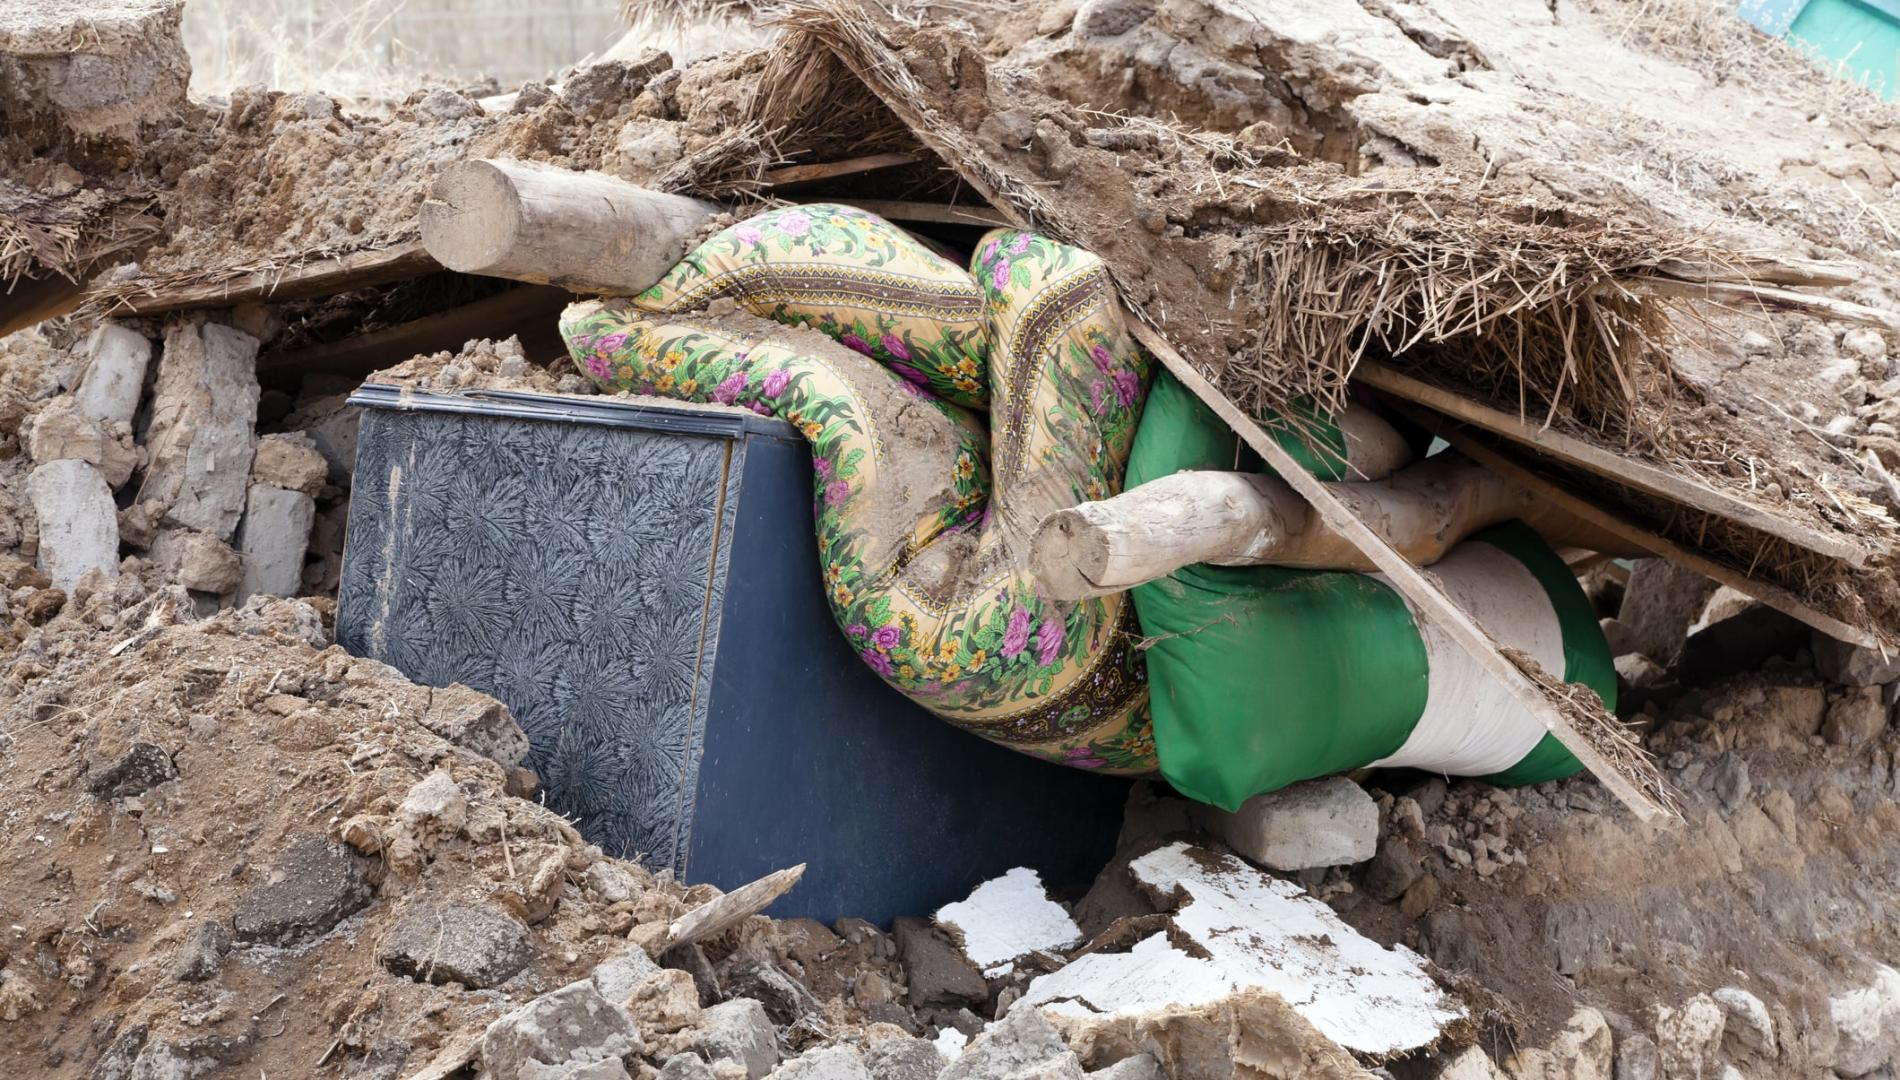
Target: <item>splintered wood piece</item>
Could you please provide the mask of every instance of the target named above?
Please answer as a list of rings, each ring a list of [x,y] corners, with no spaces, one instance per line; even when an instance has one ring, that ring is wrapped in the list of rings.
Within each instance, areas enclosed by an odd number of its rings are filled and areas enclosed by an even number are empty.
[[[416,277],[439,270],[440,266],[419,243],[410,243],[285,266],[272,266],[236,274],[215,281],[162,279],[144,291],[128,291],[115,285],[90,291],[87,302],[99,302],[106,316],[145,315],[177,310],[228,306],[257,300],[282,301],[320,296]]]
[[[456,271],[566,287],[579,292],[632,295],[658,282],[687,252],[707,219],[720,210],[714,203],[653,191],[601,173],[572,171],[511,160],[478,159],[461,162],[441,173],[419,212],[423,247],[443,265]]]
[[[806,869],[805,863],[793,867],[776,871],[708,902],[684,914],[669,925],[665,942],[666,949],[687,944],[712,936],[761,911],[797,884]]]
[[[781,186],[797,184],[913,164],[924,159],[918,154],[906,152],[889,152],[835,161],[791,166],[765,172],[761,178],[766,185]]]
[[[1544,478],[1462,426],[1442,421],[1425,410],[1395,402],[1394,407],[1449,443],[1454,449],[1532,491],[1540,498],[1640,548],[1743,593],[1838,640],[1867,648],[1882,647],[1876,635],[1816,610],[1784,588],[1754,578],[1676,544]]]
[[[1900,314],[1834,298],[1799,292],[1777,286],[1718,280],[1684,281],[1662,276],[1639,276],[1618,279],[1607,288],[1660,297],[1700,299],[1737,305],[1739,309],[1753,308],[1763,311],[1793,312],[1830,320],[1875,326],[1886,330],[1900,332]]]
[[[1739,256],[1718,261],[1700,261],[1676,258],[1660,260],[1654,267],[1659,274],[1693,282],[1708,282],[1712,281],[1791,286],[1838,286],[1856,283],[1862,278],[1862,268],[1855,263],[1776,256]]]
[[[1353,377],[1379,390],[1536,449],[1559,460],[1643,492],[1729,520],[1861,569],[1871,556],[1866,548],[1849,538],[1789,520],[1766,509],[1715,488],[1695,478],[1632,459],[1554,430],[1543,430],[1530,421],[1433,386],[1377,363],[1364,361],[1355,368]]]
[[[1224,421],[1313,507],[1324,523],[1364,553],[1397,590],[1463,648],[1481,668],[1511,692],[1523,708],[1545,726],[1599,781],[1640,819],[1646,821],[1671,817],[1669,810],[1645,792],[1637,778],[1626,773],[1581,732],[1536,683],[1500,650],[1499,645],[1430,577],[1383,540],[1320,481],[1303,469],[1256,421],[1224,395],[1157,332],[1130,313],[1126,320],[1137,339],[1177,378]]]

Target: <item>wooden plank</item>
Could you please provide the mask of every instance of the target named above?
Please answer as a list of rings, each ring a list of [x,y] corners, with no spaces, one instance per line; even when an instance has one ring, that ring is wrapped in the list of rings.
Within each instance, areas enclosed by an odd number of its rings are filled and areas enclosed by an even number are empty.
[[[1362,521],[1319,480],[1303,468],[1246,413],[1225,396],[1157,332],[1131,314],[1127,318],[1134,335],[1175,377],[1235,430],[1257,454],[1311,504],[1325,524],[1357,547],[1385,574],[1395,588],[1441,628],[1561,742],[1616,797],[1644,821],[1670,817],[1672,812],[1656,801],[1575,728],[1539,686],[1501,652],[1497,643],[1426,574],[1409,562]]]
[[[1539,475],[1477,436],[1471,429],[1440,419],[1430,412],[1402,402],[1392,402],[1395,408],[1475,461],[1520,484],[1569,513],[1644,550],[1726,585],[1841,641],[1868,648],[1882,647],[1875,634],[1814,609],[1790,592],[1772,583],[1761,581],[1679,545],[1604,508]]]
[[[1012,220],[1002,213],[988,206],[960,206],[899,200],[854,199],[849,200],[849,205],[892,221],[902,221],[992,227],[1012,226]]]
[[[88,292],[88,302],[97,302],[104,316],[144,315],[195,308],[224,307],[257,300],[281,301],[326,295],[411,278],[442,269],[418,241],[288,266],[274,266],[235,274],[217,281],[183,281],[167,285],[165,278],[142,292],[125,291],[123,287],[96,288]]]
[[[0,300],[0,336],[4,336],[51,318],[67,314],[78,307],[84,295],[83,286],[59,275],[42,278],[20,278],[8,283]]]
[[[801,864],[776,871],[714,899],[684,914],[670,923],[662,946],[653,950],[657,954],[671,948],[692,943],[714,935],[761,911],[798,883],[806,869],[806,864]]]
[[[564,289],[551,286],[527,286],[510,290],[466,305],[401,324],[305,349],[262,354],[256,366],[261,377],[284,372],[309,373],[364,374],[423,353],[459,349],[467,340],[521,335],[526,347],[532,332],[545,322],[546,336],[554,334],[554,318],[575,297]]]
[[[1524,419],[1470,400],[1374,362],[1360,362],[1352,376],[1372,387],[1536,449],[1557,459],[1632,488],[1707,513],[1713,514],[1859,568],[1866,566],[1871,552],[1852,539],[1789,520],[1690,477],[1625,457],[1560,432],[1544,430]]]
[[[913,164],[923,160],[920,155],[908,152],[888,152],[837,161],[790,166],[765,172],[760,179],[769,186],[782,186],[804,183]]]

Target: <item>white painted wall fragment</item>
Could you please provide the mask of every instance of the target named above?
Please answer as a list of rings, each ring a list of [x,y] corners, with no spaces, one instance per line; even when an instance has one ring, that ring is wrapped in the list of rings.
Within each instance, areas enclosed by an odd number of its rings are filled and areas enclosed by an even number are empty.
[[[1169,1006],[1210,1003],[1251,987],[1277,994],[1324,1035],[1350,1051],[1379,1055],[1402,1053],[1434,1043],[1446,1025],[1464,1016],[1466,1011],[1434,982],[1422,957],[1401,946],[1386,948],[1356,932],[1295,884],[1269,876],[1234,857],[1176,843],[1133,861],[1130,872],[1159,895],[1179,898],[1172,918],[1179,931],[1207,952],[1195,957],[1171,944],[1165,933],[1152,934],[1124,953],[1092,953],[1030,983],[1021,1003],[1069,1016],[1140,1014]]]
[[[977,887],[967,899],[944,906],[935,914],[936,921],[961,939],[965,955],[988,976],[1018,958],[1040,950],[1060,950],[1080,944],[1081,930],[1062,907],[1050,900],[1035,870],[1018,867]]]

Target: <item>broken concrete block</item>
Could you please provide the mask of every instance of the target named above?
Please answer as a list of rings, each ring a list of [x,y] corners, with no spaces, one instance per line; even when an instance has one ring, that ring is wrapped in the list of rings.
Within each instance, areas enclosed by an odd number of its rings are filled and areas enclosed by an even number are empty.
[[[84,414],[97,420],[130,424],[135,417],[152,351],[150,339],[118,323],[104,322],[95,331],[87,345],[88,361],[83,378],[75,393],[79,408]]]
[[[315,516],[315,500],[301,492],[264,484],[252,484],[249,491],[239,544],[244,557],[240,580],[235,584],[239,601],[254,595],[294,596],[302,585],[305,554]]]
[[[769,1074],[772,1080],[875,1080],[855,1051],[845,1046],[831,1046],[808,1051],[797,1058],[786,1062]]]
[[[1198,1006],[1222,1002],[1252,988],[1278,995],[1320,1033],[1351,1052],[1394,1055],[1432,1044],[1465,1010],[1435,984],[1422,957],[1403,947],[1386,948],[1350,929],[1333,911],[1290,882],[1275,878],[1230,856],[1176,843],[1135,860],[1129,868],[1139,883],[1173,903],[1172,929],[1154,932],[1123,953],[1094,952],[1031,982],[1009,1017],[1033,1007],[1086,1024],[1151,1013],[1173,1006]]]
[[[866,1066],[878,1080],[937,1080],[945,1065],[945,1059],[936,1046],[928,1040],[912,1037],[892,1037],[871,1043],[863,1049],[862,1054]]]
[[[697,1022],[702,1011],[696,986],[690,973],[672,969],[658,969],[633,989],[623,1006],[635,1019],[643,1031],[669,1033],[691,1026]]]
[[[1658,686],[1667,681],[1668,675],[1667,670],[1646,656],[1635,652],[1617,656],[1612,663],[1617,675],[1625,685],[1636,688],[1650,688]]]
[[[988,999],[988,986],[978,968],[968,960],[956,946],[924,920],[911,917],[900,917],[893,921],[892,935],[896,943],[899,959],[907,972],[911,1005],[916,1008],[951,1008],[982,1003]]]
[[[485,989],[500,985],[522,970],[535,956],[527,928],[508,915],[484,904],[427,904],[410,909],[395,921],[379,945],[380,962],[392,973],[435,985],[457,983],[470,990]]]
[[[495,1020],[485,1031],[480,1049],[485,1074],[497,1077],[525,1076],[531,1062],[549,1066],[580,1065],[621,1058],[644,1049],[642,1039],[630,1016],[607,1001],[589,981],[580,980],[543,995]]]
[[[508,768],[519,765],[530,751],[527,737],[505,705],[493,697],[455,682],[448,687],[431,689],[420,723],[431,732],[462,748],[489,758]]]
[[[161,529],[150,545],[151,559],[163,569],[167,577],[190,589],[222,596],[238,588],[243,568],[238,554],[219,539],[207,533],[181,528]]]
[[[1888,713],[1879,686],[1866,686],[1844,692],[1829,703],[1822,728],[1822,734],[1828,742],[1837,745],[1858,745],[1878,737],[1887,727]]]
[[[1331,777],[1299,784],[1248,799],[1237,812],[1229,813],[1213,807],[1196,807],[1196,818],[1245,858],[1276,870],[1292,870],[1350,864],[1370,860],[1377,851],[1379,811],[1376,802],[1358,785],[1343,777]]]
[[[717,1080],[716,1075],[705,1061],[690,1053],[679,1053],[668,1058],[658,1072],[657,1080]]]
[[[806,1017],[820,1014],[822,1006],[808,989],[768,963],[753,961],[736,965],[725,973],[723,980],[726,991],[731,995],[759,1000],[775,1024],[789,1026]]]
[[[44,407],[34,418],[26,433],[26,445],[30,456],[37,464],[74,458],[97,466],[109,485],[116,490],[126,482],[137,462],[137,452],[130,440],[129,431],[121,427],[122,436],[109,429],[107,423],[86,415],[72,397],[57,399]]]
[[[310,436],[300,431],[262,436],[256,443],[252,471],[252,482],[302,493],[312,497],[316,496],[327,481],[329,466]]]
[[[692,1051],[710,1063],[733,1061],[744,1067],[748,1080],[760,1080],[780,1061],[777,1034],[762,1004],[749,998],[736,998],[705,1010],[689,1044]]]
[[[1143,1053],[1120,1060],[1114,1064],[1087,1074],[1099,1080],[1163,1080],[1164,1075],[1157,1060],[1151,1054]]]
[[[1664,1076],[1711,1076],[1718,1071],[1719,1053],[1726,1022],[1724,1010],[1709,995],[1697,994],[1678,1008],[1654,1006],[1654,1035]]]
[[[1887,683],[1900,679],[1900,650],[1883,657],[1879,650],[1850,645],[1815,630],[1811,638],[1816,673],[1827,681],[1853,687],[1861,687]]]
[[[1504,1075],[1485,1052],[1476,1045],[1463,1048],[1453,1055],[1431,1074],[1431,1080],[1505,1080]]]
[[[1038,1009],[1017,1006],[1002,1019],[988,1025],[964,1049],[954,1062],[941,1073],[941,1080],[977,1080],[1015,1075],[1020,1070],[1066,1056],[1075,1058],[1058,1031]]]
[[[67,0],[59,4],[26,8],[11,4],[0,26],[0,111],[13,129],[25,131],[29,121],[50,124],[89,141],[133,138],[139,125],[169,119],[185,106],[190,64],[180,33],[181,3],[122,3],[99,0]]]
[[[117,577],[119,544],[116,509],[107,482],[96,466],[80,460],[68,459],[37,465],[27,478],[27,493],[39,520],[38,566],[57,588],[71,591],[83,575],[95,568],[109,578]]]
[[[620,1058],[609,1058],[603,1060],[580,1064],[546,1065],[536,1062],[527,1063],[519,1075],[519,1080],[630,1080],[630,1076]]]
[[[167,332],[154,393],[152,419],[146,444],[151,456],[145,483],[145,496],[168,504],[168,523],[200,529],[228,541],[243,514],[250,478],[254,424],[260,392],[255,373],[256,339],[227,326],[186,322],[172,326]]]
[[[936,913],[935,920],[961,942],[965,956],[987,975],[1000,974],[1003,966],[1037,950],[1061,950],[1080,943],[1082,937],[1080,929],[1063,908],[1050,900],[1035,870],[1018,867],[975,888],[967,899],[944,906]]]
[[[604,998],[624,1008],[637,988],[651,976],[662,970],[643,950],[635,945],[622,948],[596,966],[589,976]]]
[[[367,872],[368,862],[356,856],[350,848],[320,835],[305,833],[293,836],[265,870],[250,872],[260,879],[239,900],[232,923],[237,940],[283,946],[323,935],[371,902],[375,893]]]
[[[1595,1009],[1581,1008],[1575,1012],[1562,1030],[1545,1047],[1527,1047],[1519,1049],[1505,1061],[1509,1075],[1524,1080],[1610,1080],[1613,1075],[1613,1034],[1602,1014]]]

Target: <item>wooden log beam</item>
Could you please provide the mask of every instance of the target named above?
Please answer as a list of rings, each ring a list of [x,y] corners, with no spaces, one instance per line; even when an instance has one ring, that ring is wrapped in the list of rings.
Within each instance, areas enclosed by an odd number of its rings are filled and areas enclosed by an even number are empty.
[[[1386,393],[1527,446],[1569,464],[1646,493],[1729,520],[1861,569],[1872,554],[1861,544],[1848,537],[1789,520],[1765,508],[1715,488],[1694,477],[1620,455],[1561,432],[1541,428],[1533,422],[1446,391],[1374,362],[1363,361],[1354,369],[1354,378]]]
[[[1598,739],[1584,733],[1546,691],[1500,649],[1500,645],[1429,576],[1404,558],[1319,481],[1303,470],[1255,420],[1226,397],[1158,332],[1131,314],[1127,319],[1135,336],[1169,371],[1228,424],[1313,507],[1323,523],[1365,553],[1403,596],[1454,640],[1532,716],[1540,722],[1618,799],[1643,821],[1671,818],[1660,777],[1652,766],[1616,760]],[[1600,704],[1583,720],[1608,732],[1618,723]]]
[[[577,292],[631,295],[655,283],[686,254],[706,220],[720,210],[714,203],[649,190],[601,173],[571,171],[508,160],[462,161],[439,176],[420,212],[423,248],[450,270],[566,287]]]
[[[847,204],[890,221],[962,225],[985,227],[1000,227],[1012,224],[1006,216],[988,206],[961,206],[900,200],[852,199]]]
[[[329,258],[252,268],[208,278],[203,275],[166,275],[141,284],[102,286],[89,291],[84,303],[107,316],[146,315],[178,310],[229,306],[252,301],[282,301],[328,295],[414,277],[440,270],[440,265],[418,244],[410,243]]]
[[[1784,588],[1754,578],[1679,545],[1543,477],[1469,427],[1446,421],[1423,409],[1400,405],[1406,413],[1470,458],[1532,491],[1542,500],[1627,542],[1651,555],[1661,557],[1747,595],[1838,640],[1866,648],[1883,648],[1882,642],[1874,633],[1819,611]]]

